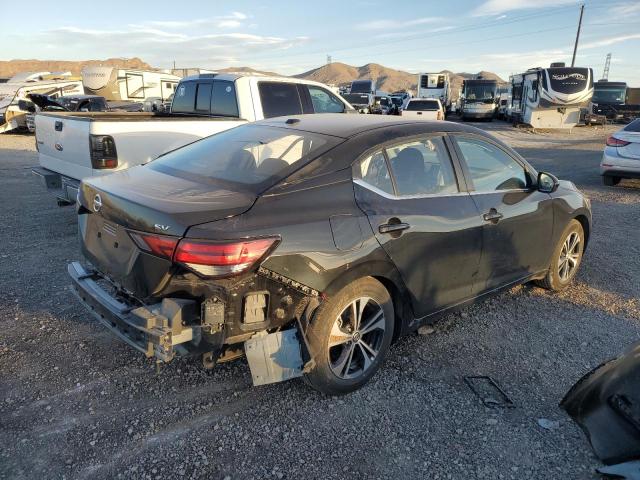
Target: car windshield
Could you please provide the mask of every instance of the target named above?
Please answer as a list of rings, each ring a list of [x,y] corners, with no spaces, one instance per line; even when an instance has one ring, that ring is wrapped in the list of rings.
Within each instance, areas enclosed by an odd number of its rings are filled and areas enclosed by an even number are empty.
[[[626,87],[609,87],[595,86],[592,101],[594,103],[613,103],[620,104],[625,103]]]
[[[295,169],[293,165],[301,165],[325,152],[340,142],[340,138],[276,127],[245,125],[200,140],[168,153],[149,163],[147,168],[202,183],[219,183],[257,191],[267,187],[284,178]]]
[[[466,100],[470,102],[480,102],[489,103],[493,102],[495,97],[496,91],[496,85],[484,84],[485,85],[479,84],[481,85],[466,85],[464,92]]]
[[[415,101],[411,100],[406,109],[408,111],[436,111],[440,108],[436,100],[419,100]]]

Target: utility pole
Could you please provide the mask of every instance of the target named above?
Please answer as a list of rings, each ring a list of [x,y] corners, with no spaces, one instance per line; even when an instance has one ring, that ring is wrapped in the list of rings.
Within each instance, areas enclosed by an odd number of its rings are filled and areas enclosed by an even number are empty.
[[[582,6],[581,4],[580,14],[577,32],[576,37],[573,54],[572,59],[571,67],[574,67],[579,38],[580,34],[583,15],[584,7],[584,3]]]
[[[608,53],[606,57],[605,64],[603,72],[602,79],[607,80],[609,75],[610,65],[612,54]]]
[[[330,65],[332,62],[332,56],[328,54],[327,57],[327,65]]]

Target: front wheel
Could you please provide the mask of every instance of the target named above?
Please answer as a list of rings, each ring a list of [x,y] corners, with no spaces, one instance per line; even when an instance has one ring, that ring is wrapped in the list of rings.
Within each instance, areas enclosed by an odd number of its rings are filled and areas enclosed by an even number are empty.
[[[385,287],[378,281],[370,277],[357,280],[323,303],[315,313],[307,333],[311,352],[316,364],[314,369],[305,376],[305,380],[315,389],[323,393],[334,395],[345,394],[356,390],[366,384],[379,368],[387,354],[393,334],[394,320],[394,311],[391,298]]]
[[[538,285],[544,288],[557,291],[564,289],[572,280],[575,276],[580,266],[584,250],[584,230],[579,221],[573,219],[566,227],[554,251],[550,267],[544,279],[536,281]]]

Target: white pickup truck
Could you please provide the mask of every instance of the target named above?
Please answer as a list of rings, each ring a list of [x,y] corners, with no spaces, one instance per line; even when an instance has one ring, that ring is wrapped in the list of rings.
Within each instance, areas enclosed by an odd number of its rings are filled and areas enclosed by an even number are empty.
[[[175,91],[170,113],[122,112],[49,112],[36,114],[36,142],[40,166],[32,169],[33,173],[40,177],[47,188],[57,190],[58,205],[69,205],[75,202],[79,183],[83,178],[110,173],[148,162],[162,154],[200,139],[245,123],[278,116],[311,113],[355,112],[349,103],[321,83],[291,78],[236,74],[200,74],[182,79]]]

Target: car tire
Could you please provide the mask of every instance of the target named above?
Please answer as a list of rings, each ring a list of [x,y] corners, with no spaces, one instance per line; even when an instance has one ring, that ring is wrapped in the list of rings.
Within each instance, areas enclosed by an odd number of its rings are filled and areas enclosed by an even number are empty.
[[[394,312],[392,300],[386,288],[378,281],[369,276],[355,281],[321,304],[315,312],[307,332],[310,354],[316,365],[304,378],[311,387],[325,394],[340,395],[352,392],[366,384],[379,368],[387,354],[393,336],[394,320]],[[360,316],[361,320],[359,327],[352,322]]]
[[[603,175],[603,184],[606,186],[613,186],[617,185],[620,181],[620,177],[613,176],[607,175]]]
[[[563,232],[554,250],[550,267],[545,277],[535,282],[538,286],[547,289],[557,291],[561,290],[568,286],[575,276],[579,269],[584,251],[585,242],[584,229],[579,221],[572,219]],[[577,244],[573,242],[577,239]]]

